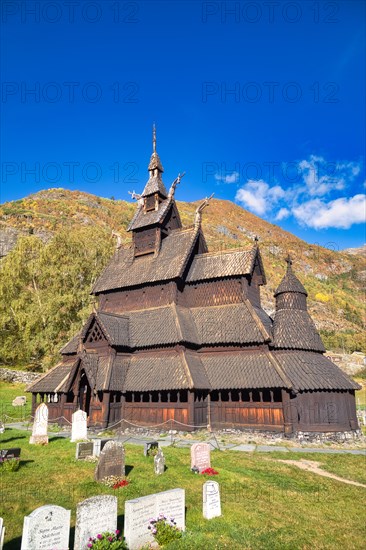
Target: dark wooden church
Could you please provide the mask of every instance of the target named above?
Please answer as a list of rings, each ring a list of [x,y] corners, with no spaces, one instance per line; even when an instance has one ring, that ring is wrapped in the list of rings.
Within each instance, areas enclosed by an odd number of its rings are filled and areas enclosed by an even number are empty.
[[[289,433],[350,431],[358,429],[355,404],[355,391],[359,386],[323,355],[325,350],[315,326],[307,311],[307,292],[292,270],[291,259],[287,260],[287,271],[275,293],[276,309],[274,320],[261,308],[260,286],[267,283],[258,243],[248,249],[209,253],[201,227],[202,210],[208,203],[207,199],[197,208],[194,226],[183,228],[174,197],[178,176],[168,193],[162,180],[163,167],[156,151],[156,140],[154,135],[152,156],[148,167],[149,178],[141,195],[134,195],[138,200],[137,209],[128,229],[132,234],[132,245],[126,248],[117,247],[116,253],[95,284],[92,293],[98,297],[98,307],[78,334],[61,349],[62,361],[28,388],[33,394],[33,414],[39,401],[48,403],[50,420],[62,417],[70,421],[73,412],[80,408],[88,413],[89,426],[107,427],[124,420],[136,425],[156,425],[170,420],[175,429],[189,430],[195,427],[230,428],[251,428]]]

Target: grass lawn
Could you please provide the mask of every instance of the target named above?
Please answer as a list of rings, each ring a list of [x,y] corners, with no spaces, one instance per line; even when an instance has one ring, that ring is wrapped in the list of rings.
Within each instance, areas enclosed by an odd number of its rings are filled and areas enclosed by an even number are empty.
[[[72,525],[74,526],[76,504],[86,498],[100,494],[114,494],[118,497],[119,529],[123,529],[124,500],[178,487],[186,489],[186,535],[181,542],[176,542],[168,549],[272,549],[363,548],[365,539],[364,522],[365,488],[351,486],[304,471],[292,466],[281,463],[276,459],[309,459],[321,462],[323,468],[338,475],[366,484],[365,456],[280,453],[243,453],[231,451],[212,451],[212,466],[220,472],[215,478],[220,483],[222,499],[222,517],[207,521],[202,517],[202,486],[205,477],[190,473],[190,450],[172,447],[164,448],[167,470],[161,477],[153,474],[153,458],[144,457],[142,446],[126,445],[126,469],[130,483],[127,487],[115,491],[93,481],[94,464],[75,460],[75,444],[57,436],[51,436],[48,447],[29,445],[29,433],[8,428],[0,439],[0,448],[18,446],[22,448],[20,469],[16,472],[3,472],[0,466],[1,500],[0,513],[6,527],[5,550],[19,550],[24,516],[43,504],[57,504],[72,510]]]
[[[355,378],[356,382],[357,382],[362,385],[362,389],[358,391],[354,392],[356,393],[356,401],[357,407],[366,409],[366,380],[364,379],[359,378]]]
[[[26,419],[31,414],[31,406],[32,394],[25,392],[26,385],[21,383],[17,384],[13,384],[0,380],[0,420],[3,421],[9,422]],[[27,402],[25,406],[20,406],[14,407],[12,404],[13,399],[18,396],[23,396],[24,394],[27,398]]]

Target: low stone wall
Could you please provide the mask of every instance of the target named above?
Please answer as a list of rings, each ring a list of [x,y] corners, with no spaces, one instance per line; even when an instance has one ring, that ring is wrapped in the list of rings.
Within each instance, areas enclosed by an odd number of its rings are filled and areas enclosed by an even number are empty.
[[[16,370],[12,370],[4,367],[0,367],[0,380],[2,380],[13,383],[20,383],[29,384],[41,376],[41,373],[36,373]]]

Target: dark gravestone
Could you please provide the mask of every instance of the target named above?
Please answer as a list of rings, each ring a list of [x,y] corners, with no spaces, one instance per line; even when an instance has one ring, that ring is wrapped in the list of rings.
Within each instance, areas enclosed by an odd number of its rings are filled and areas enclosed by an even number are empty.
[[[6,449],[0,450],[0,462],[3,462],[7,460],[14,459],[19,459],[20,457],[21,449],[19,448],[13,448],[11,449]]]
[[[84,459],[88,457],[93,455],[93,443],[91,442],[78,442],[76,448],[76,459],[81,460],[79,459]]]
[[[159,446],[157,441],[152,441],[150,442],[146,442],[144,448],[144,456],[148,456],[155,455],[158,451]]]
[[[99,460],[95,472],[95,481],[101,481],[109,476],[124,477],[125,475],[125,452],[122,442],[110,441],[106,443],[106,444],[103,450],[100,454]]]

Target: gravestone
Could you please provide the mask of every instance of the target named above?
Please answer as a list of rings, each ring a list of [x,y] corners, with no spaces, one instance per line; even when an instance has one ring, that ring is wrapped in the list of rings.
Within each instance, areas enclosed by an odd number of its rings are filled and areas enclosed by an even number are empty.
[[[79,410],[72,414],[72,425],[71,442],[74,442],[82,440],[87,440],[87,413],[81,410]]]
[[[150,456],[151,453],[152,455],[151,451],[153,451],[153,453],[158,450],[159,446],[158,442],[156,441],[149,441],[151,442],[146,442],[144,446],[144,456]]]
[[[102,495],[89,498],[85,500],[77,505],[76,514],[75,535],[74,550],[88,550],[87,545],[90,537],[95,538],[98,534],[106,531],[113,532],[117,529],[117,497],[109,495]]]
[[[23,532],[21,546],[21,550],[49,550],[53,549],[62,550],[67,550],[69,547],[70,517],[71,511],[55,505],[46,505],[40,507],[35,510],[28,516],[24,517]]]
[[[124,534],[129,550],[136,550],[140,548],[144,545],[154,541],[153,536],[148,528],[151,518],[157,518],[160,513],[168,517],[173,517],[178,528],[185,530],[185,491],[179,488],[157,493],[125,502],[125,523]]]
[[[203,516],[207,519],[211,519],[215,517],[221,516],[221,508],[220,491],[219,484],[215,481],[208,481],[203,484]]]
[[[1,421],[0,424],[0,434],[4,433],[5,431],[5,427],[3,423]]]
[[[3,462],[12,459],[18,459],[19,461],[21,450],[21,448],[14,448],[10,449],[4,449],[0,450],[0,462]]]
[[[26,403],[26,396],[17,396],[12,402],[12,404],[14,407],[17,406],[24,406]]]
[[[5,531],[5,527],[3,525],[3,518],[0,518],[0,550],[3,550],[4,541]]]
[[[191,446],[191,468],[198,468],[199,472],[200,473],[207,468],[211,468],[210,457],[210,445],[206,443],[196,443]]]
[[[84,459],[89,456],[93,456],[93,443],[91,442],[78,442],[76,446],[76,458],[77,460]]]
[[[41,403],[37,408],[35,412],[34,424],[33,425],[32,435],[30,438],[30,444],[39,444],[43,445],[48,444],[48,437],[47,433],[48,429],[48,408],[45,403]]]
[[[110,476],[125,477],[125,452],[122,442],[108,441],[100,454],[99,460],[95,472],[95,481],[101,481],[105,478]]]
[[[164,473],[165,469],[165,458],[163,453],[161,449],[159,449],[157,454],[155,455],[154,460],[154,470],[156,475],[160,475]]]
[[[98,457],[100,456],[100,453],[103,449],[108,441],[112,441],[112,439],[94,439],[93,442],[93,456]]]

